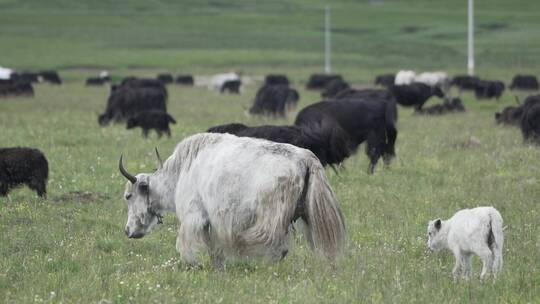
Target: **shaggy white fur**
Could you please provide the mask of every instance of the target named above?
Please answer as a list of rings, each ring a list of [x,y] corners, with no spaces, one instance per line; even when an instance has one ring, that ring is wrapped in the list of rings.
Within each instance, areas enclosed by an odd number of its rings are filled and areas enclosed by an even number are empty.
[[[156,214],[165,211],[175,211],[180,224],[176,246],[185,261],[190,264],[197,264],[200,249],[207,249],[216,266],[221,267],[226,258],[262,256],[275,260],[283,258],[287,254],[290,227],[300,205],[307,223],[306,235],[314,251],[334,261],[341,255],[345,241],[345,224],[339,205],[325,175],[324,169],[318,160],[310,151],[287,144],[281,144],[259,139],[238,137],[228,134],[203,133],[192,136],[179,143],[174,152],[154,174],[138,174],[136,183],[128,183],[125,193],[129,210],[126,232],[130,237],[141,237],[150,232],[157,222]]]
[[[466,209],[458,211],[452,218],[444,221],[440,219],[429,221],[428,226],[428,246],[431,250],[436,251],[442,249],[450,249],[453,253],[456,260],[453,272],[454,279],[458,278],[460,271],[464,279],[469,279],[471,275],[472,269],[471,262],[472,254],[476,254],[482,259],[483,266],[480,278],[484,279],[489,272],[492,272],[495,279],[502,268],[503,262],[503,252],[502,254],[504,240],[503,231],[503,220],[499,212],[494,207],[480,207],[472,209]]]

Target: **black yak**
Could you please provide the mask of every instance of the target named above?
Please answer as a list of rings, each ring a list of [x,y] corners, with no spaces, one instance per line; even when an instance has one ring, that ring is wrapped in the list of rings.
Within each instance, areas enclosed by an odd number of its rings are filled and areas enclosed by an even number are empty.
[[[349,89],[341,92],[334,97],[335,100],[341,100],[345,99],[354,100],[375,100],[387,103],[387,112],[394,122],[397,122],[398,116],[398,112],[396,103],[395,99],[393,95],[389,90],[385,89]]]
[[[32,84],[29,82],[22,81],[22,80],[7,79],[5,80],[0,80],[0,97],[5,96],[5,97],[14,96],[12,97],[23,96],[30,97],[34,96],[34,92]]]
[[[174,80],[172,75],[168,73],[164,73],[162,74],[158,74],[156,79],[162,83],[165,84],[169,84],[173,82]]]
[[[285,85],[287,86],[291,83],[286,75],[278,74],[270,74],[265,76],[265,85]]]
[[[194,84],[194,77],[191,75],[178,75],[175,82],[178,84],[182,85],[193,86]]]
[[[312,74],[310,77],[306,86],[307,89],[313,89],[311,90],[319,89],[321,90],[325,88],[327,84],[336,79],[343,80],[342,76],[341,75],[333,74]]]
[[[460,91],[474,91],[476,87],[477,83],[481,80],[478,77],[465,75],[460,75],[453,77],[453,78],[450,83],[451,86],[455,86],[459,88]]]
[[[127,124],[126,128],[131,129],[137,127],[141,127],[143,136],[146,138],[150,130],[154,129],[158,135],[160,139],[164,132],[170,138],[171,134],[169,126],[169,123],[175,124],[176,122],[174,118],[170,115],[163,111],[159,111],[153,110],[151,111],[141,112],[127,120]]]
[[[511,90],[539,90],[540,86],[537,78],[533,75],[521,75],[519,74],[515,76],[514,77],[509,88]]]
[[[430,115],[441,115],[449,113],[461,112],[465,112],[465,108],[460,98],[453,98],[451,99],[446,99],[442,104],[438,104],[420,109],[416,109],[415,113],[419,114]]]
[[[240,92],[240,87],[242,83],[241,80],[226,80],[222,85],[220,89],[220,93],[224,93],[226,92],[230,93],[239,94]]]
[[[47,82],[58,85],[62,84],[62,81],[59,75],[56,71],[48,70],[47,71],[43,71],[39,72],[39,74],[42,78],[44,82]]]
[[[91,77],[87,78],[85,83],[87,87],[88,86],[101,86],[110,81],[110,77],[106,76],[108,77]]]
[[[115,122],[122,122],[139,113],[154,110],[167,112],[166,101],[166,96],[163,91],[157,88],[140,88],[120,87],[112,92],[108,99],[105,112],[99,116],[98,121],[100,125],[104,126],[108,124],[111,120]]]
[[[341,79],[335,79],[331,81],[325,86],[324,90],[321,94],[322,97],[327,98],[332,98],[339,94],[341,92],[350,89],[350,85],[346,82]]]
[[[523,111],[520,124],[522,133],[524,140],[528,142],[532,142],[540,145],[540,95],[534,95],[527,97],[522,106],[523,107]]]
[[[308,106],[300,111],[297,116],[295,121],[295,125],[302,127],[308,128],[313,125],[320,125],[334,129],[334,132],[341,132],[348,142],[350,151],[355,151],[362,142],[367,141],[366,153],[370,159],[370,164],[368,168],[368,173],[372,174],[378,159],[382,156],[387,165],[395,155],[394,146],[397,136],[397,132],[394,121],[387,110],[387,103],[376,100],[362,100],[358,99],[353,100],[322,101]]]
[[[249,110],[249,114],[262,115],[266,115],[285,116],[288,111],[296,107],[299,99],[299,93],[294,89],[284,85],[265,85],[257,91],[253,105]]]
[[[403,106],[411,106],[417,109],[421,109],[427,100],[433,96],[436,96],[441,98],[445,97],[443,91],[438,87],[432,87],[422,83],[413,83],[409,85],[395,85],[390,87],[389,90],[393,95],[397,103]]]
[[[46,187],[48,176],[48,163],[46,158],[42,152],[36,149],[15,147],[17,148],[0,148],[0,196],[7,196],[11,189],[24,184],[37,193],[41,197],[46,197]]]
[[[384,75],[380,75],[376,76],[375,81],[375,85],[381,85],[379,86],[389,87],[395,84],[395,74],[382,74]]]
[[[270,125],[251,127],[237,123],[216,126],[208,129],[208,132],[215,133],[227,133],[243,137],[261,138],[280,143],[288,143],[312,151],[318,158],[323,166],[341,163],[345,158],[349,157],[352,152],[349,148],[348,138],[344,132],[340,132],[329,125],[325,127],[324,122],[321,124],[312,124],[308,127],[288,126],[276,126]]]
[[[498,100],[503,93],[505,89],[504,83],[500,81],[481,80],[477,82],[475,89],[475,95],[477,99],[490,99],[494,98]]]
[[[517,126],[519,126],[521,122],[521,118],[523,113],[523,107],[521,106],[509,106],[504,108],[502,112],[499,112],[495,113],[495,119],[496,123],[501,124]]]
[[[119,85],[110,87],[112,92],[116,89],[124,87],[135,88],[152,88],[160,90],[164,95],[167,100],[168,94],[167,89],[163,83],[157,79],[145,78],[125,77]]]

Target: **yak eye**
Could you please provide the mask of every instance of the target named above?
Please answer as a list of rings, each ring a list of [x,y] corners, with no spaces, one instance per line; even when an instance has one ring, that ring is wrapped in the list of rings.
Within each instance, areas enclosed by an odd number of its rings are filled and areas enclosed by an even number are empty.
[[[141,183],[138,188],[141,193],[147,193],[149,188],[148,184],[146,183]]]
[[[133,196],[131,195],[133,194],[129,193],[125,195],[125,199],[128,200]]]

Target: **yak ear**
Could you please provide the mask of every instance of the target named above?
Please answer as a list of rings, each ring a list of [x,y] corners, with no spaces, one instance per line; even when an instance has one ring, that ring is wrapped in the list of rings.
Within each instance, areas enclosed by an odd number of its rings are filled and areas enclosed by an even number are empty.
[[[441,219],[436,219],[434,223],[434,227],[438,230],[440,230],[442,225]]]

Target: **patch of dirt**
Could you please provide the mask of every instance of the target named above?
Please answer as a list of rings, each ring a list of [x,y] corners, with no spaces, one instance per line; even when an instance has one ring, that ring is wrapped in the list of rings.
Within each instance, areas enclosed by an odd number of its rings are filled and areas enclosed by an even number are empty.
[[[104,200],[110,198],[104,194],[99,192],[79,191],[72,191],[59,196],[52,199],[53,201],[61,203],[68,203],[73,202],[83,204],[100,203]]]

